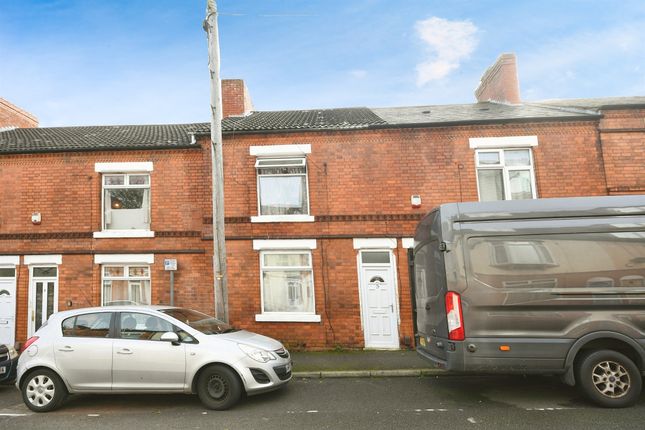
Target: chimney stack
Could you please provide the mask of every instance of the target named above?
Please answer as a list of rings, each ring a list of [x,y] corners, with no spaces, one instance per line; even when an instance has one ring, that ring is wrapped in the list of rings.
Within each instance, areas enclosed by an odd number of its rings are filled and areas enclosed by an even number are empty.
[[[0,97],[0,129],[9,128],[31,128],[38,127],[38,119],[30,113],[14,105],[8,101]]]
[[[514,53],[507,53],[499,56],[496,62],[490,67],[486,71],[482,77],[479,85],[475,92],[477,102],[485,102],[490,101],[511,104],[521,104],[516,57]]]
[[[221,82],[223,110],[223,119],[232,116],[243,116],[248,114],[253,110],[253,106],[251,100],[248,90],[243,80],[239,79],[223,79]]]

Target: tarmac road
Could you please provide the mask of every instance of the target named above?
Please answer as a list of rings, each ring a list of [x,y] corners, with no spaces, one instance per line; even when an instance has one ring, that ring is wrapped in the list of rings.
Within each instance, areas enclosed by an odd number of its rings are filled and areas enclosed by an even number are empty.
[[[443,376],[434,377],[295,379],[283,390],[247,398],[231,411],[217,412],[204,409],[195,396],[179,395],[78,395],[70,397],[60,410],[44,414],[33,414],[22,404],[19,392],[13,386],[0,386],[0,429],[150,429],[333,429],[386,429],[409,428],[440,429],[643,429],[645,425],[645,394],[636,407],[618,410],[599,409],[585,402],[573,388],[562,385],[557,378],[510,376]]]

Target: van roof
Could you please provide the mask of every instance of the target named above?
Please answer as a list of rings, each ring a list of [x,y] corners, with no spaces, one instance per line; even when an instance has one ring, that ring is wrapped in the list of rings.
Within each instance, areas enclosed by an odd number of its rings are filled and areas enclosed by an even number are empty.
[[[539,199],[507,201],[452,203],[442,205],[440,210],[449,216],[453,215],[453,221],[479,221],[513,219],[554,218],[561,218],[586,216],[590,217],[613,216],[645,215],[645,195],[627,195],[625,196],[609,196]]]

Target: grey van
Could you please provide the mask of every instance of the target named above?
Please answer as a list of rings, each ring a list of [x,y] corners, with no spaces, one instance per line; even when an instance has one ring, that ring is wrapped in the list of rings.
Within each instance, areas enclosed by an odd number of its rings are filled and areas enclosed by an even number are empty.
[[[578,386],[591,401],[606,407],[626,407],[638,402],[645,368],[645,195],[444,204],[422,218],[416,230],[414,253],[414,292],[417,352],[440,367],[451,371],[492,373],[559,374],[565,383]]]

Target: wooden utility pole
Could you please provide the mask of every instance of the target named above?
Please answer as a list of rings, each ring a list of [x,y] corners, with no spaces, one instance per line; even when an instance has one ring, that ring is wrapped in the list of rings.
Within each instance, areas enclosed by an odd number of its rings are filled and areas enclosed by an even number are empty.
[[[222,103],[220,73],[220,58],[217,19],[217,9],[215,0],[207,0],[206,18],[204,22],[204,29],[207,33],[208,43],[210,81],[211,133],[212,200],[213,206],[213,257],[214,279],[215,312],[218,319],[228,322],[228,303],[226,254],[224,220],[223,156],[222,143]]]

